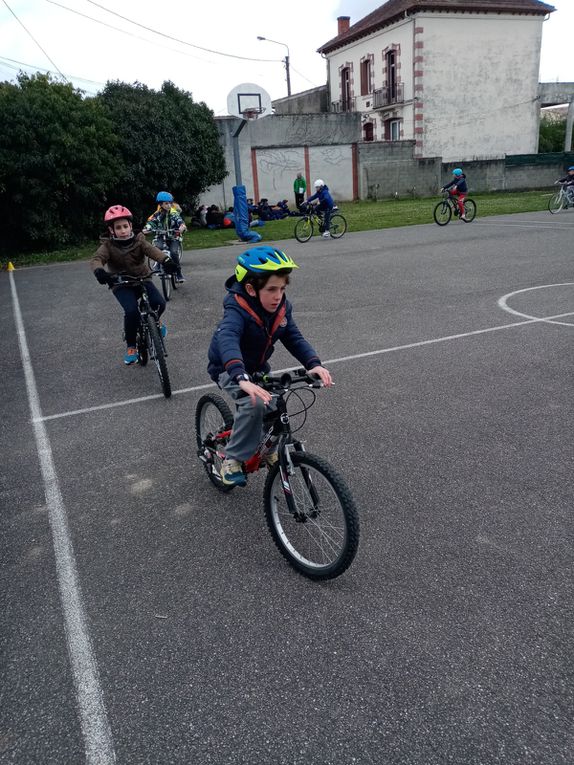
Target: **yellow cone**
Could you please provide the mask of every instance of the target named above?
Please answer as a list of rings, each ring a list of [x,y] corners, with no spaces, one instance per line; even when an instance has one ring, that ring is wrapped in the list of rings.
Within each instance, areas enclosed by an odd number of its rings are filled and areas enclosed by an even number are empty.
[[[15,269],[14,265],[10,261],[8,262],[7,271],[14,271]]]

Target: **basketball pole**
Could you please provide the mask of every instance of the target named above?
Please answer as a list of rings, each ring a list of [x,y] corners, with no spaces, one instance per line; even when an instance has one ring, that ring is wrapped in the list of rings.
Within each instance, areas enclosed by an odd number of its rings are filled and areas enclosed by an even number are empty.
[[[239,143],[239,136],[248,120],[241,118],[232,135],[232,141],[234,165],[235,172],[236,186],[241,186],[242,185],[241,165]]]

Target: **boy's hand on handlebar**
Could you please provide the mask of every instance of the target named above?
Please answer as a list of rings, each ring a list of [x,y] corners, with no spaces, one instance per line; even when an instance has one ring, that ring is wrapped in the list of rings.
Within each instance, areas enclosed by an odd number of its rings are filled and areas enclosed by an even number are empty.
[[[269,404],[272,399],[271,394],[258,385],[248,380],[240,380],[238,384],[242,391],[248,395],[249,395],[251,402],[255,407],[256,403],[256,399],[260,398],[265,405]]]
[[[308,370],[308,373],[311,374],[317,375],[326,387],[330,387],[333,385],[333,381],[330,372],[325,368],[321,366],[316,366]]]

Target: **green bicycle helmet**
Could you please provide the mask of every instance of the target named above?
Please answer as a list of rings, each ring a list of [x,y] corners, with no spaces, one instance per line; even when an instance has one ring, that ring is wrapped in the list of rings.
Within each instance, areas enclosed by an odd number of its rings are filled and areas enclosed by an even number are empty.
[[[257,274],[263,274],[271,272],[279,271],[283,269],[294,269],[298,268],[297,264],[287,255],[281,251],[271,246],[260,246],[249,249],[237,257],[237,265],[235,269],[235,274],[238,282],[242,281],[248,273]]]

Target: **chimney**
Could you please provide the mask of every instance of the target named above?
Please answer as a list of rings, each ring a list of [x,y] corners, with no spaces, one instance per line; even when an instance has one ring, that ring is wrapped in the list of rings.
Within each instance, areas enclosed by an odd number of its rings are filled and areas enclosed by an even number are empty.
[[[338,36],[342,35],[348,31],[350,27],[350,16],[340,16],[337,18],[338,26]]]

